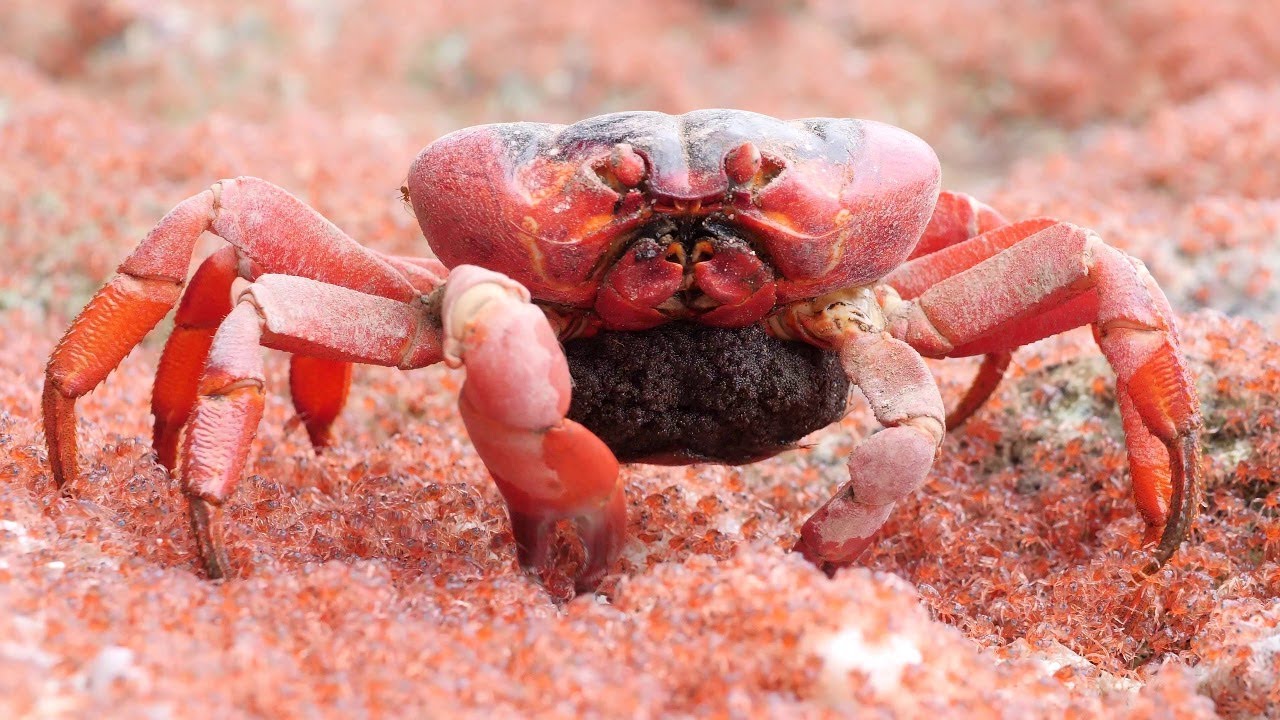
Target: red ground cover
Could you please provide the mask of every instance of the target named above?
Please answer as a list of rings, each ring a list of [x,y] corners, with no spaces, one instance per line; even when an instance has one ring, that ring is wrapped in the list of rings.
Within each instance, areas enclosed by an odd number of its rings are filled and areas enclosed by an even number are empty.
[[[0,717],[828,716],[857,711],[904,717],[1273,717],[1280,714],[1280,240],[1280,43],[1280,2],[836,2],[656,2],[619,6],[568,2],[308,2],[72,0],[14,0],[0,14],[0,348]],[[1086,330],[1022,349],[992,403],[947,439],[928,485],[900,506],[862,568],[828,579],[786,551],[803,519],[845,478],[844,455],[876,425],[864,407],[810,439],[811,448],[748,467],[627,468],[632,540],[600,595],[569,600],[561,576],[543,586],[519,573],[502,504],[452,410],[461,373],[439,369],[408,373],[360,368],[335,451],[317,458],[291,420],[282,357],[269,356],[271,395],[247,476],[229,508],[231,557],[245,577],[215,585],[198,574],[181,492],[150,455],[147,401],[163,332],[153,336],[79,407],[83,477],[64,498],[52,487],[38,418],[44,359],[65,325],[147,230],[173,205],[224,175],[256,174],[292,190],[361,241],[386,252],[429,252],[396,191],[417,148],[443,132],[474,123],[520,119],[566,121],[619,109],[683,110],[730,105],[781,116],[859,116],[898,122],[936,144],[949,186],[980,194],[1012,218],[1047,213],[1087,225],[1147,263],[1181,313],[1183,342],[1204,405],[1208,488],[1193,538],[1161,573],[1141,584],[1131,578],[1142,556],[1110,371]],[[972,363],[933,364],[949,403],[963,391]]]

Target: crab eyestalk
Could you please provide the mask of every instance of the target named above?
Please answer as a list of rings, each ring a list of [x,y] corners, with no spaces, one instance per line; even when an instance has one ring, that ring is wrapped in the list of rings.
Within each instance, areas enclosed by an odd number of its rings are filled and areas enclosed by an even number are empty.
[[[624,194],[629,190],[637,187],[644,179],[646,168],[644,160],[629,143],[619,143],[613,147],[608,155],[592,167],[601,182],[619,194]]]
[[[745,184],[755,179],[762,166],[762,156],[757,146],[750,142],[744,142],[731,150],[726,154],[724,164],[726,175],[735,183],[740,185]]]

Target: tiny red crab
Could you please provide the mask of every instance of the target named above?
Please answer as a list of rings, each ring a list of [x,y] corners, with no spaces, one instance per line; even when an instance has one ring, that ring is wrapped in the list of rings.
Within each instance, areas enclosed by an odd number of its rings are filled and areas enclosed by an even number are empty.
[[[948,427],[963,422],[995,389],[1014,347],[1088,323],[1116,375],[1135,498],[1159,566],[1176,552],[1196,512],[1201,471],[1199,409],[1168,302],[1143,266],[1080,227],[1046,218],[1009,223],[993,209],[963,194],[939,191],[940,164],[930,146],[904,130],[874,122],[845,119],[782,120],[743,111],[709,110],[676,116],[652,112],[613,113],[568,126],[528,123],[487,125],[457,131],[427,146],[413,162],[403,190],[437,259],[387,256],[364,248],[287,192],[254,177],[224,180],[183,202],[162,219],[75,320],[49,358],[43,414],[54,476],[61,486],[77,476],[74,400],[94,388],[177,302],[176,326],[161,357],[152,400],[158,461],[180,474],[203,564],[212,578],[230,574],[219,515],[241,475],[264,405],[262,346],[291,353],[291,398],[316,448],[324,448],[348,392],[352,362],[413,369],[441,362],[468,370],[458,403],[468,434],[506,501],[521,566],[537,569],[545,560],[556,522],[573,520],[588,558],[576,579],[580,591],[595,587],[621,548],[627,521],[617,461],[744,463],[774,455],[845,414],[850,383],[862,391],[883,428],[856,447],[848,459],[849,481],[802,526],[796,550],[829,573],[856,560],[899,500],[923,483]],[[985,356],[973,386],[949,418],[923,357]],[[208,230],[229,243],[186,278],[194,244]],[[236,277],[252,283],[232,298]]]

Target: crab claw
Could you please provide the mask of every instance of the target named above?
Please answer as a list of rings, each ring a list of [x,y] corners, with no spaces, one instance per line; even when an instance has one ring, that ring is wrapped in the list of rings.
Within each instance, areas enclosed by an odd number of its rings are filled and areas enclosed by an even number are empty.
[[[609,448],[588,429],[564,417],[570,405],[570,375],[562,349],[543,312],[531,303],[526,289],[503,275],[465,264],[453,269],[446,287],[442,306],[446,361],[466,366],[467,378],[459,399],[459,409],[469,436],[507,503],[521,566],[530,571],[540,570],[548,556],[552,528],[560,520],[570,520],[577,526],[587,559],[574,580],[579,592],[595,588],[620,550],[626,531],[625,494],[618,480],[618,463]]]
[[[740,327],[758,320],[774,307],[776,300],[776,289],[771,271],[750,248],[742,244],[717,242],[709,248],[710,258],[696,263],[693,274],[697,287],[709,298],[717,302],[719,306],[701,315],[699,321],[708,325],[722,327]]]
[[[576,528],[586,558],[574,581],[578,593],[595,589],[622,547],[627,526],[625,493],[617,482],[618,464],[611,451],[590,431],[570,419],[544,432],[523,430],[503,425],[476,409],[465,387],[459,406],[468,434],[507,503],[520,568],[536,576],[547,564],[551,551],[552,529],[560,520],[570,520]]]
[[[570,520],[577,529],[585,560],[575,579],[576,592],[588,592],[595,589],[620,551],[625,538],[626,522],[626,499],[621,487],[615,487],[601,498],[597,493],[588,493],[589,497],[567,496],[559,503],[525,502],[518,489],[495,475],[495,480],[507,499],[519,565],[528,573],[536,574],[546,565],[552,540],[551,531],[559,520]],[[543,443],[544,458],[549,466],[560,466],[577,475],[566,479],[566,485],[588,489],[594,486],[592,475],[602,468],[611,468],[616,476],[617,464],[611,453],[590,431],[573,421],[565,421],[564,431],[549,433]]]
[[[682,250],[678,244],[666,248],[652,238],[643,238],[635,243],[607,274],[596,300],[596,310],[608,328],[616,330],[645,330],[666,322],[669,318],[656,308],[679,290],[683,279]]]

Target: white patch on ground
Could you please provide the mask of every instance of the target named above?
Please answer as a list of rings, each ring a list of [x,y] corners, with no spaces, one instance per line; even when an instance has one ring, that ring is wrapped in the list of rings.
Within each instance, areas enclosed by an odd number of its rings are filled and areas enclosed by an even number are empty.
[[[2,642],[0,646],[0,658],[14,661],[44,669],[50,669],[56,665],[58,658],[33,645],[8,642]]]
[[[1275,628],[1273,632],[1251,643],[1249,647],[1252,652],[1250,663],[1255,668],[1260,678],[1263,672],[1270,672],[1269,668],[1276,662],[1276,656],[1280,654],[1280,628]]]
[[[33,552],[44,548],[47,544],[31,537],[25,526],[18,522],[10,520],[0,520],[0,532],[8,533],[14,537],[14,543],[18,553],[23,554]]]
[[[1083,677],[1096,676],[1096,690],[1103,693],[1114,692],[1137,692],[1143,687],[1143,683],[1127,678],[1117,676],[1099,669],[1088,660],[1057,641],[1053,641],[1041,649],[1035,649],[1023,639],[1018,639],[1008,647],[1011,656],[1029,659],[1037,663],[1043,671],[1044,675],[1051,678],[1064,667],[1079,668],[1085,671]],[[1074,680],[1068,680],[1063,683],[1069,688],[1080,690]]]
[[[743,517],[729,514],[724,514],[717,519],[715,525],[715,529],[722,533],[731,536],[736,536],[740,534],[743,522]]]
[[[1255,437],[1247,436],[1237,439],[1227,447],[1215,452],[1216,458],[1224,468],[1233,468],[1251,457],[1254,453]]]
[[[135,654],[131,649],[116,645],[110,645],[102,648],[94,658],[90,660],[73,681],[94,695],[106,694],[116,680],[130,680],[139,674],[135,664]]]
[[[817,645],[816,653],[823,661],[822,678],[824,685],[832,689],[848,686],[850,672],[856,671],[866,676],[869,683],[877,692],[888,693],[900,687],[903,670],[910,666],[919,664],[924,660],[919,648],[911,639],[899,634],[890,635],[878,642],[869,642],[861,627],[847,627],[828,637]]]

